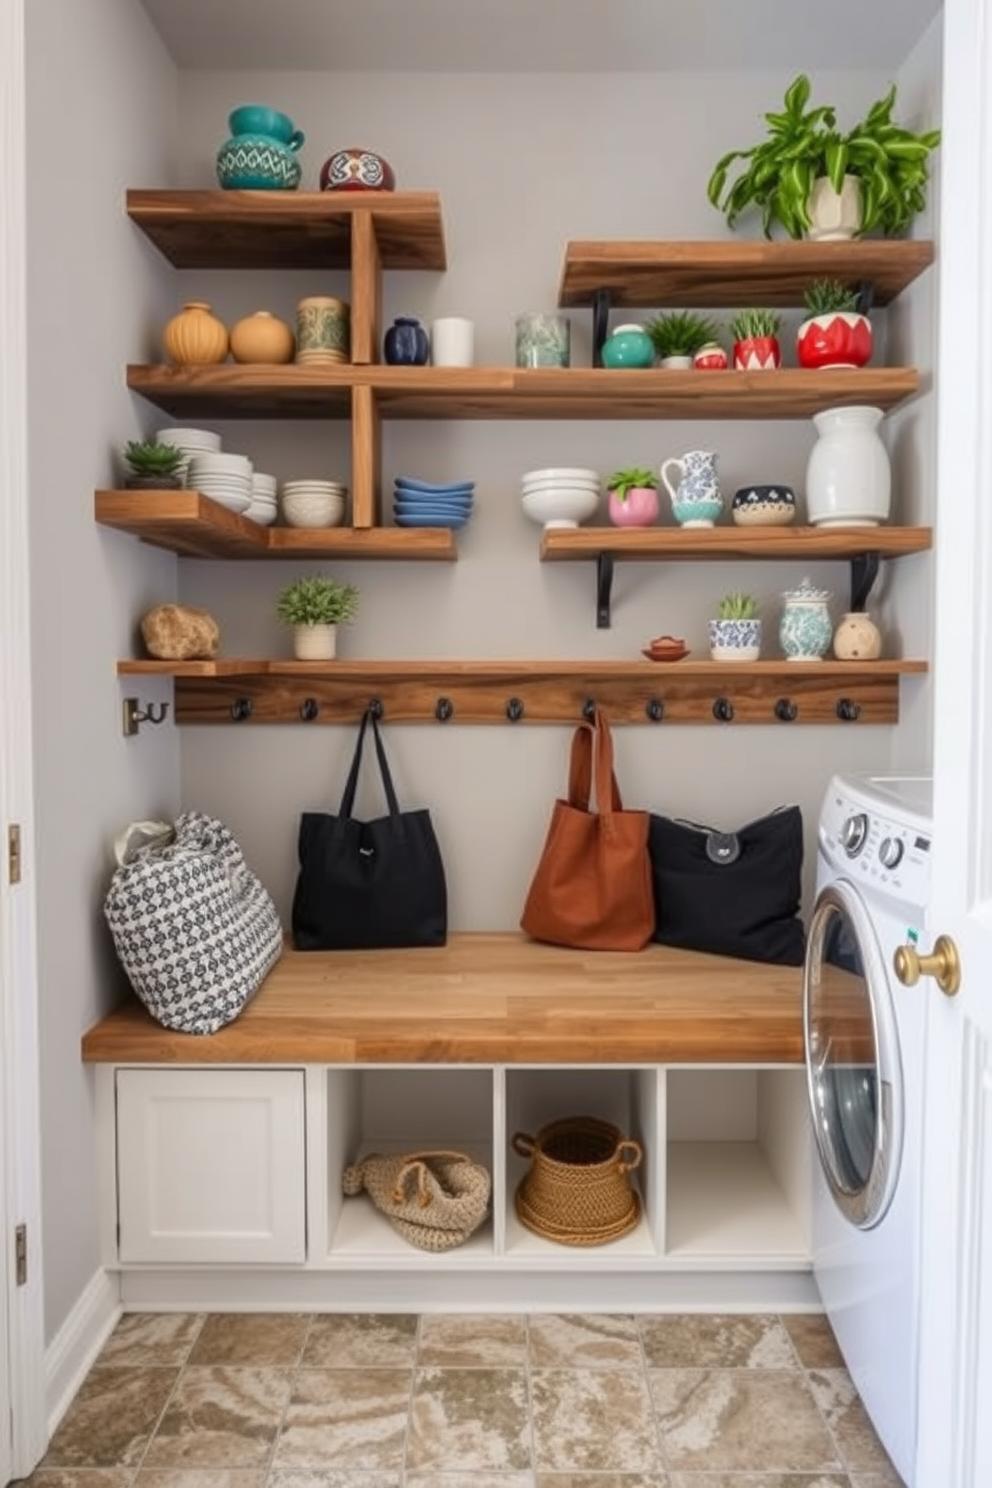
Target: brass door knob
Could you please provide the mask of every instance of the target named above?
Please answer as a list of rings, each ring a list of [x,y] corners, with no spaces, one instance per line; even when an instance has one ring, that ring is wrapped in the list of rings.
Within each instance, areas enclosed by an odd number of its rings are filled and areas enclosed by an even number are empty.
[[[953,996],[959,991],[961,976],[960,960],[956,944],[949,936],[941,935],[936,938],[933,950],[929,955],[921,955],[910,945],[901,946],[894,952],[893,963],[897,978],[904,986],[914,986],[922,976],[933,976],[944,995]]]

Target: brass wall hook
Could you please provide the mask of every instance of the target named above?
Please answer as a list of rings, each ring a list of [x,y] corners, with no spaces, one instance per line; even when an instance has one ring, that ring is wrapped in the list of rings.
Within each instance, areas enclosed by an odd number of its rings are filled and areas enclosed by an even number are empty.
[[[132,737],[138,734],[140,726],[145,723],[157,725],[165,721],[169,710],[169,702],[157,704],[151,703],[144,707],[140,704],[140,700],[134,697],[125,697],[122,704],[122,730],[125,737]]]

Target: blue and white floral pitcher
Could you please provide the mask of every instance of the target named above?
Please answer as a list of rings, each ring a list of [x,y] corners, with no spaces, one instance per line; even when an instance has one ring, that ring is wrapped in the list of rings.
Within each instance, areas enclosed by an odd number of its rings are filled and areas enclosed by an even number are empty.
[[[660,468],[661,478],[671,498],[673,514],[679,525],[690,527],[712,527],[723,509],[723,501],[717,476],[717,455],[711,451],[693,450],[680,457],[671,457],[663,462]],[[667,473],[673,467],[678,473],[678,483],[673,485]]]

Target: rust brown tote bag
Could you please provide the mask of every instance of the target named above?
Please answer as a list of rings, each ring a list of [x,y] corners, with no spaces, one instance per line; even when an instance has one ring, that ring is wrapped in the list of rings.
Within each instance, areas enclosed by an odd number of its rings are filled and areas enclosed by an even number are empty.
[[[634,951],[642,949],[653,935],[655,918],[648,848],[648,812],[623,810],[613,766],[612,740],[606,717],[596,708],[593,723],[581,723],[572,739],[567,800],[556,800],[543,851],[524,906],[520,927],[534,939],[580,949]],[[590,788],[595,781],[596,810],[590,810]]]

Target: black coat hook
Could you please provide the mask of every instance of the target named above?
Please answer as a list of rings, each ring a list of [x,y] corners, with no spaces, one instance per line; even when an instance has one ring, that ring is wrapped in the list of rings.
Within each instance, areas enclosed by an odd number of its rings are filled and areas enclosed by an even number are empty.
[[[714,701],[712,708],[712,712],[715,719],[722,722],[729,722],[733,720],[735,711],[732,702],[728,698],[721,696]]]
[[[518,722],[524,715],[524,704],[522,700],[516,697],[511,697],[506,704],[506,717],[511,722]]]
[[[791,699],[784,697],[778,699],[774,706],[775,715],[780,721],[789,722],[794,721],[798,714],[798,707]]]
[[[314,721],[319,715],[319,705],[316,699],[312,698],[306,698],[301,705],[299,710],[301,719],[306,722]]]
[[[842,698],[837,701],[835,712],[840,721],[855,721],[859,718],[861,711],[861,705],[849,698]]]
[[[449,721],[454,713],[454,707],[450,699],[441,696],[437,701],[435,708],[435,716],[438,721],[443,723]]]
[[[252,714],[252,701],[248,698],[240,698],[230,705],[230,715],[232,720],[237,722],[244,721],[250,718]]]
[[[664,715],[664,704],[662,700],[656,698],[652,698],[645,704],[645,712],[648,719],[653,722],[662,722]]]
[[[372,697],[367,704],[367,712],[376,722],[381,721],[384,715],[384,709],[381,700]]]
[[[592,723],[595,718],[596,705],[595,700],[590,698],[585,701],[583,705],[582,712],[583,718],[588,722]]]

